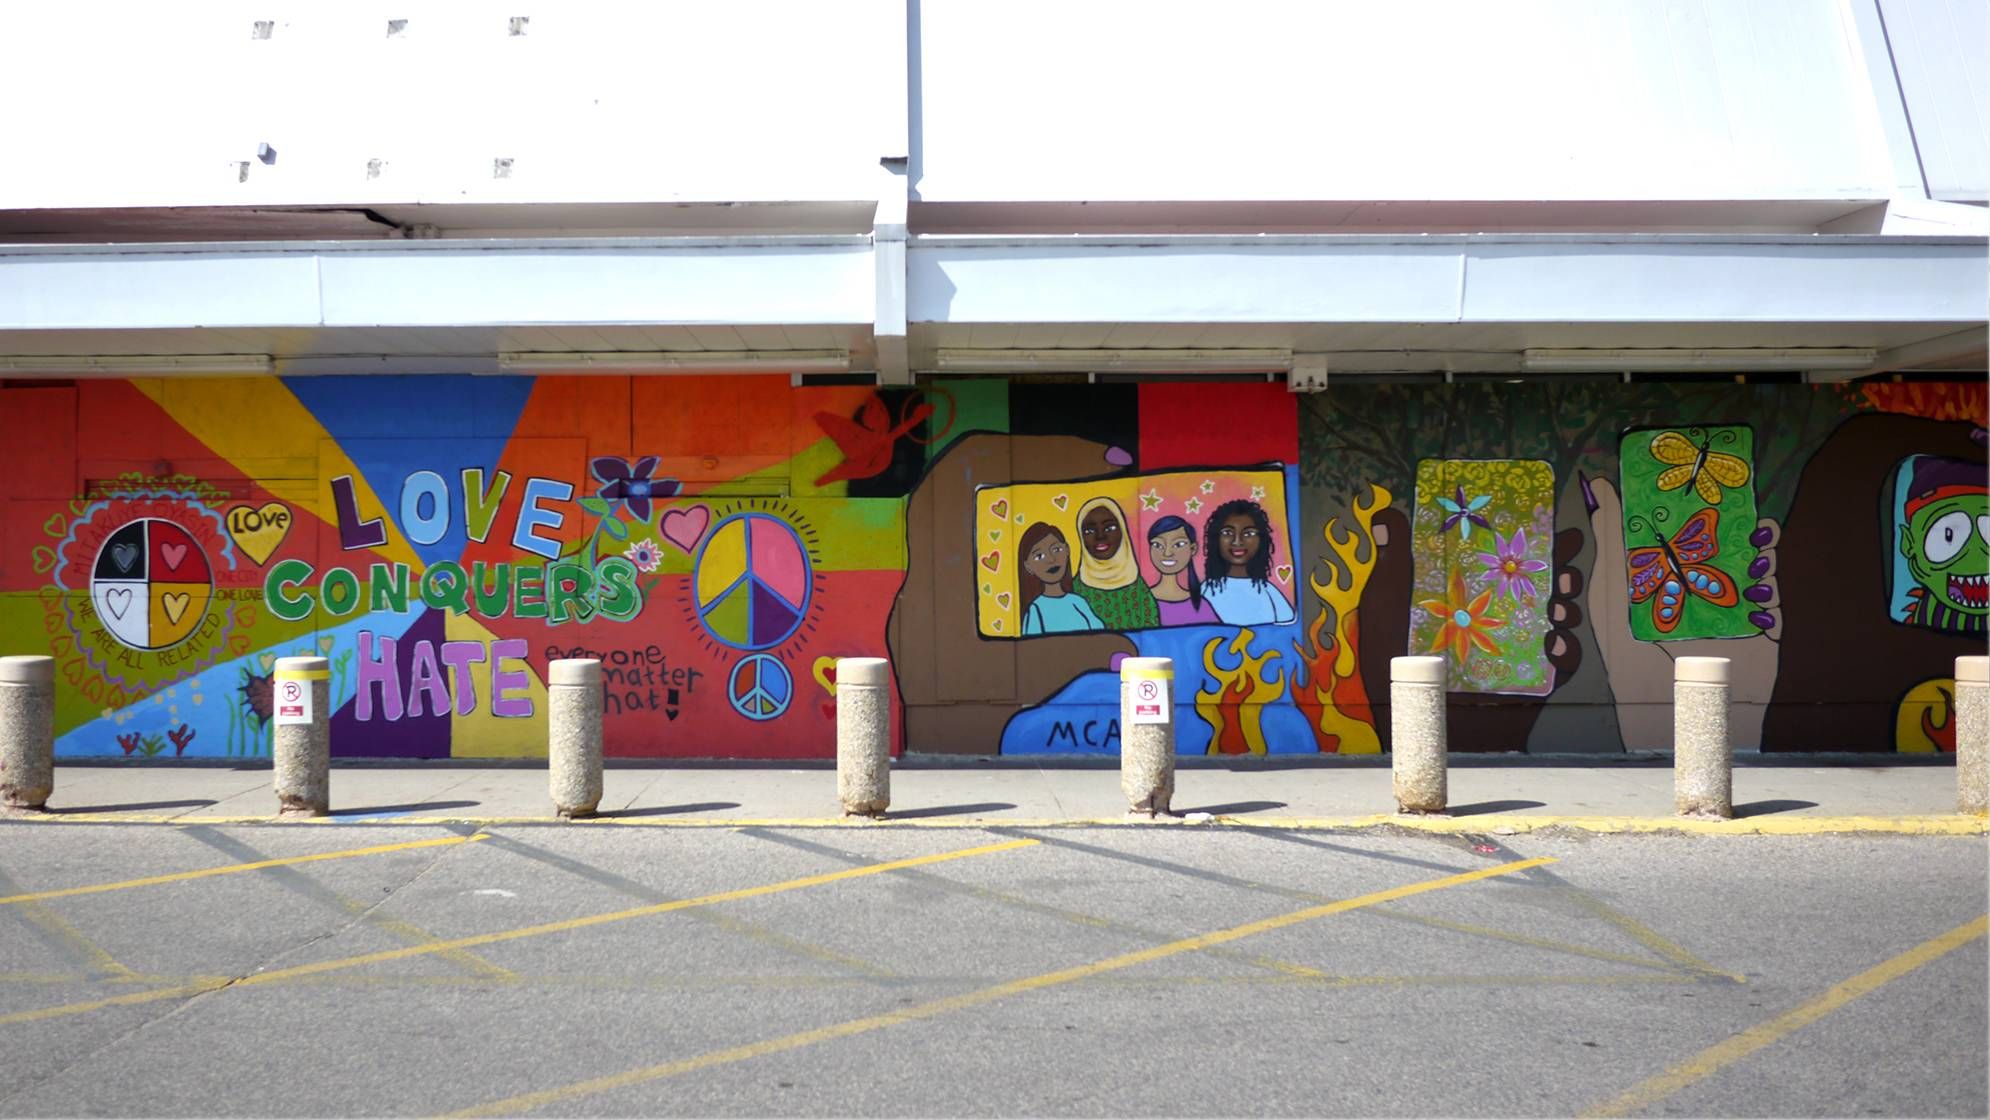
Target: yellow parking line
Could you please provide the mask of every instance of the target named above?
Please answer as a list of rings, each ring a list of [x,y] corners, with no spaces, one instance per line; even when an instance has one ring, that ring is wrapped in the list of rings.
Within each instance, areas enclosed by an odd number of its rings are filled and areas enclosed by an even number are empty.
[[[1609,951],[1472,924],[1390,910],[1375,910],[1374,913],[1429,927],[1505,941],[1511,943],[1666,973],[1677,972],[1672,966],[1647,957]]]
[[[482,834],[457,836],[249,862],[123,881],[0,897],[0,904],[19,904],[176,882],[251,871],[273,867],[474,842],[487,838]]]
[[[0,1026],[87,1013],[102,1009],[198,995],[223,988],[259,985],[332,971],[568,931],[691,908],[753,898],[897,870],[1038,845],[1035,839],[1022,839],[841,870],[788,881],[530,926],[283,968],[230,979],[134,993],[123,996],[0,1015]]]
[[[1847,1003],[1913,971],[1984,935],[1990,927],[1990,914],[1964,924],[1838,984],[1818,996],[1777,1017],[1742,1032],[1703,1051],[1583,1114],[1589,1117],[1619,1117],[1647,1108],[1659,1101],[1768,1046]]]
[[[1741,983],[1747,981],[1743,975],[1726,971],[1710,964],[1636,919],[1608,905],[1570,884],[1558,883],[1564,894],[1586,910],[1617,927],[1640,944],[1688,971]]]
[[[1309,920],[1435,890],[1455,886],[1555,862],[1545,857],[1512,862],[1324,904],[1210,933],[1145,948],[1092,963],[1024,978],[886,1013],[581,1082],[554,1089],[513,1096],[447,1115],[451,1117],[510,1116],[558,1102],[786,1051],[974,1007],[1019,994],[1065,984],[1295,925]]]
[[[28,904],[17,911],[25,920],[58,941],[86,967],[90,969],[95,979],[116,983],[144,982],[137,974],[114,958],[53,910],[38,904]]]

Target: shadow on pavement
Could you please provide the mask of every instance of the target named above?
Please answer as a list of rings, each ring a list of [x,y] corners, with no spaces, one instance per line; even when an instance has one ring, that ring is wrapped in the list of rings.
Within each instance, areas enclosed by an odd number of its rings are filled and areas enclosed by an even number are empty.
[[[886,812],[887,819],[896,820],[955,815],[996,812],[1017,809],[1016,805],[1009,803],[976,803],[947,806],[939,806],[899,811],[895,810]]]
[[[1540,808],[1545,808],[1545,803],[1528,800],[1496,800],[1469,804],[1449,806],[1445,811],[1452,816],[1465,816]]]
[[[1214,816],[1233,815],[1284,808],[1288,807],[1287,803],[1270,801],[1243,801],[1239,802],[1170,810],[1181,815],[1202,813]]]
[[[190,799],[184,800],[88,806],[47,807],[45,811],[51,814],[76,814],[126,812],[163,809],[208,807],[217,803],[214,799]]]
[[[1816,802],[1790,799],[1772,799],[1734,805],[1733,809],[1735,818],[1749,817],[1818,807]]]
[[[738,802],[705,802],[679,805],[659,806],[605,811],[595,814],[600,818],[623,818],[720,811],[741,808]]]
[[[435,801],[357,808],[342,808],[332,810],[328,815],[334,817],[365,816],[436,811],[477,807],[482,802],[457,800],[453,801]]]

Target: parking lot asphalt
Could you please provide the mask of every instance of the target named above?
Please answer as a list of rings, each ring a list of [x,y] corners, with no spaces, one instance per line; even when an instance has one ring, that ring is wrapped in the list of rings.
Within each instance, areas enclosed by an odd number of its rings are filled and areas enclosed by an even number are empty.
[[[0,824],[0,1115],[1792,1115],[1983,1116],[1986,1111],[1985,843],[1981,837],[1396,834],[1267,828],[811,828],[608,829],[572,826]]]

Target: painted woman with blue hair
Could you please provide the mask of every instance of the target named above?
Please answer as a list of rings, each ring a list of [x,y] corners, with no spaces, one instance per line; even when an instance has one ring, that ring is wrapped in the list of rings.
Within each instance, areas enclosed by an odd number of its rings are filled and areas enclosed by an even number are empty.
[[[1147,534],[1150,563],[1159,574],[1152,588],[1162,627],[1220,623],[1220,619],[1204,596],[1196,568],[1198,541],[1195,529],[1181,517],[1171,515],[1160,518],[1149,527]]]

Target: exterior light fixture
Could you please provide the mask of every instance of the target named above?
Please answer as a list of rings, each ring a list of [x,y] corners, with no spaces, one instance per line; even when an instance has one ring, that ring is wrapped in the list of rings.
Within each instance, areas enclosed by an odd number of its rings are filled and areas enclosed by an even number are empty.
[[[1292,369],[1293,357],[1289,349],[1214,349],[1202,350],[1168,349],[1087,350],[1067,349],[963,349],[943,348],[935,351],[936,372],[964,373],[1088,372],[1095,373],[1281,373]]]
[[[139,377],[165,375],[271,374],[274,363],[269,355],[218,354],[209,355],[0,356],[0,373],[68,377]]]
[[[1526,372],[1659,372],[1689,370],[1714,370],[1730,372],[1861,370],[1872,367],[1877,356],[1873,349],[1823,348],[1768,349],[1758,348],[1700,349],[1528,349],[1523,352],[1521,367]]]
[[[499,354],[500,374],[531,375],[583,374],[609,372],[650,373],[838,373],[850,371],[849,352],[841,350],[812,351],[685,351],[509,352]]]

